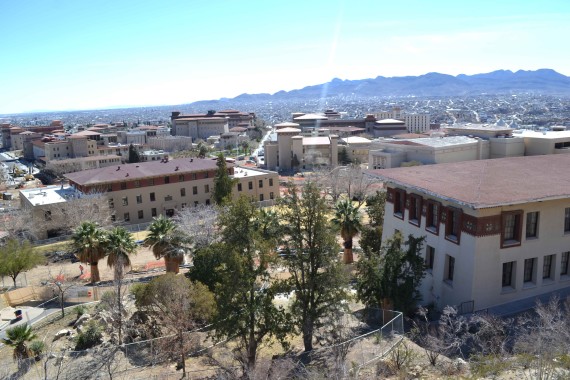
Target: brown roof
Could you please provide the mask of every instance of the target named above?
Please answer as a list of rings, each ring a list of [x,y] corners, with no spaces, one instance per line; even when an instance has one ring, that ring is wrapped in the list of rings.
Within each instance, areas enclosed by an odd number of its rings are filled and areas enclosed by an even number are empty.
[[[216,160],[208,159],[196,159],[185,158],[172,160],[167,162],[155,161],[133,164],[124,164],[120,165],[65,174],[68,179],[80,185],[93,185],[109,183],[120,181],[139,179],[168,175],[189,173],[217,169]],[[228,167],[233,166],[228,163]],[[117,170],[118,166],[121,169]]]
[[[448,199],[474,209],[526,203],[554,199],[570,198],[570,178],[567,174],[570,169],[570,155],[561,155],[554,155],[532,156],[481,160],[401,168],[374,170],[369,171],[370,174],[388,182],[432,195],[439,198]]]

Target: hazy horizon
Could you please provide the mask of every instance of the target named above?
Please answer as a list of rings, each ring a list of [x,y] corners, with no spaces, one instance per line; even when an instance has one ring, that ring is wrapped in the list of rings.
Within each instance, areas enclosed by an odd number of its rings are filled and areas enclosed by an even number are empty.
[[[375,1],[360,1],[355,4],[344,1],[285,2],[223,1],[194,1],[136,2],[132,0],[88,2],[35,0],[24,2],[11,2],[0,5],[3,21],[0,26],[2,60],[0,64],[0,114],[117,108],[187,104],[195,101],[234,97],[243,93],[274,93],[281,90],[288,91],[327,82],[334,78],[357,79],[422,75],[432,71],[451,75],[484,73],[501,69],[514,71],[548,68],[570,76],[570,53],[564,49],[566,36],[570,35],[570,3],[563,1],[505,1],[498,4],[488,0],[466,5],[455,1],[386,3]]]

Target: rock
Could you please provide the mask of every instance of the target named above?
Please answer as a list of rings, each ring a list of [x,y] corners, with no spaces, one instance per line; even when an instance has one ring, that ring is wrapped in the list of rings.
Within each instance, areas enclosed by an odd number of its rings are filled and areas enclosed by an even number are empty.
[[[467,362],[460,358],[458,358],[453,361],[453,366],[459,370],[462,370],[466,368],[467,366]]]
[[[61,338],[61,337],[70,335],[72,332],[71,330],[67,329],[63,329],[59,331],[55,334],[55,335],[53,340],[55,341]]]
[[[74,328],[76,328],[83,325],[83,324],[91,318],[90,314],[83,314],[77,319],[74,325]]]

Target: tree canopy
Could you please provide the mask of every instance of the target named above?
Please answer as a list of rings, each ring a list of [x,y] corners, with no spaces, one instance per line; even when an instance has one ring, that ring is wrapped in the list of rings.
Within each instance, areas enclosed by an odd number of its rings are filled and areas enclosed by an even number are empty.
[[[237,180],[230,178],[227,167],[224,155],[220,153],[217,158],[217,168],[216,173],[214,179],[213,199],[216,204],[220,205],[228,201],[231,197],[233,187],[237,181]]]
[[[140,155],[138,151],[134,146],[132,143],[129,145],[128,156],[128,162],[131,163],[137,163],[141,161]]]
[[[15,239],[9,239],[4,246],[0,247],[0,275],[4,276],[8,276],[12,278],[15,288],[16,286],[16,279],[21,273],[29,270],[45,262],[45,258],[43,254],[36,252],[32,246],[28,241],[21,242]]]

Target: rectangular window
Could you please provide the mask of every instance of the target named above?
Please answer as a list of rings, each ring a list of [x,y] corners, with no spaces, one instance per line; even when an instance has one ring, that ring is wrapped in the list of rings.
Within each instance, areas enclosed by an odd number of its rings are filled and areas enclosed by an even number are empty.
[[[417,226],[419,226],[421,221],[421,208],[422,198],[419,196],[414,194],[410,194],[409,222]]]
[[[446,257],[447,264],[446,266],[446,270],[445,274],[446,276],[445,280],[449,282],[453,282],[454,276],[455,258],[448,255]]]
[[[522,226],[521,220],[522,222],[523,211],[516,211],[506,212],[502,213],[502,225],[501,244],[501,248],[513,246],[519,246],[521,242]]]
[[[548,279],[552,277],[552,273],[553,263],[555,259],[555,255],[548,255],[543,257],[543,269],[542,278],[544,279]]]
[[[238,191],[242,191],[242,184],[240,183],[237,184],[237,189]]]
[[[209,172],[205,172],[205,174],[204,178],[209,178]]]
[[[121,190],[125,190],[127,187],[127,183],[125,182],[121,182]]]
[[[128,197],[124,197],[123,196],[122,201],[123,206],[128,206]]]
[[[210,199],[207,199],[205,203],[206,205],[210,205]]]
[[[155,182],[154,178],[151,178],[147,181],[149,181],[149,186],[154,186]]]
[[[141,204],[142,202],[142,195],[138,195],[137,194],[136,199],[137,204]]]
[[[152,192],[150,194],[150,201],[153,202],[156,200],[155,194],[156,193]]]
[[[138,210],[138,219],[142,219],[144,218],[144,214],[143,210]]]
[[[136,180],[135,183],[135,187],[138,188],[141,186],[140,180]]]
[[[427,201],[426,224],[426,230],[438,234],[440,221],[440,206],[439,202],[429,200]]]
[[[170,177],[166,176],[165,178],[164,176],[164,182],[165,184],[169,184],[170,182]]]
[[[539,213],[537,212],[529,212],[528,214],[527,212],[526,225],[526,238],[536,238],[538,233],[538,227]]]
[[[568,275],[569,273],[570,252],[563,252],[561,256],[561,267],[560,274],[563,275]]]
[[[199,203],[198,201],[194,201],[194,207],[196,207],[200,204]]]
[[[445,231],[446,231],[445,235],[446,239],[454,242],[459,244],[461,229],[460,231],[461,221],[461,210],[450,207],[448,207],[446,211],[446,220]]]
[[[167,202],[172,201],[172,199],[173,199],[171,195],[168,195],[164,197],[164,200]]]
[[[425,263],[426,269],[431,270],[433,270],[434,265],[435,253],[435,248],[428,245],[427,247],[426,245],[426,252]]]
[[[156,217],[157,215],[157,209],[155,208],[151,208],[151,215],[152,217]]]
[[[191,191],[193,191],[193,195],[197,195],[198,193],[198,188],[197,186],[193,186],[193,190]]]
[[[273,178],[270,178],[269,181],[269,186],[273,186]]]
[[[191,179],[194,180],[196,180],[197,176],[196,178],[196,173],[192,173],[191,175]]]
[[[508,286],[512,286],[513,280],[512,282],[513,274],[514,262],[506,262],[508,263],[503,263],[502,278],[502,286],[504,287]]]
[[[526,283],[533,282],[534,266],[535,258],[530,258],[532,259],[525,259],[524,264],[524,280],[522,280]]]
[[[184,175],[179,175],[178,178],[179,183],[180,182],[184,181]]]
[[[259,188],[263,188],[263,180],[258,180],[258,186]]]
[[[181,188],[180,190],[180,194],[183,198],[184,196],[185,198],[186,194],[185,188]]]
[[[565,208],[564,225],[564,232],[566,233],[570,232],[570,208]]]
[[[114,222],[116,221],[116,216],[117,215],[113,214],[111,216],[111,221]]]
[[[399,218],[402,219],[404,218],[405,200],[405,191],[400,189],[394,189],[394,215]]]
[[[205,193],[209,193],[210,191],[209,184],[205,184],[207,185],[204,185]]]
[[[114,208],[114,202],[113,198],[110,198],[108,202],[109,202],[109,208],[112,208],[110,209]]]
[[[126,222],[130,221],[130,215],[127,211],[127,213],[124,213],[124,221]]]
[[[264,201],[264,194],[260,194],[259,196],[259,200],[262,201]]]
[[[108,184],[107,187],[107,191],[110,192],[112,191],[112,184]]]
[[[182,203],[181,206],[182,209],[185,209],[187,207],[187,203]]]
[[[248,183],[248,189],[251,190],[253,189],[253,183],[254,182],[250,181]]]
[[[270,192],[270,199],[273,200],[274,198],[274,192]]]

